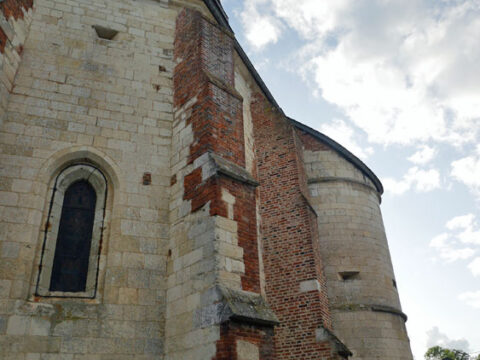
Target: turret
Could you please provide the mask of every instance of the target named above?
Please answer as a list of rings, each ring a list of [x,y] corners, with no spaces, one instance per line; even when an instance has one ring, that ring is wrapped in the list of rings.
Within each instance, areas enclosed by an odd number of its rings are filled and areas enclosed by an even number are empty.
[[[413,359],[405,326],[406,315],[402,312],[394,273],[380,208],[381,195],[383,191],[381,183],[369,168],[347,150],[329,138],[299,123],[295,123],[303,145],[304,159],[312,205],[317,213],[320,245],[334,329],[336,333],[352,352],[354,360],[391,359]]]

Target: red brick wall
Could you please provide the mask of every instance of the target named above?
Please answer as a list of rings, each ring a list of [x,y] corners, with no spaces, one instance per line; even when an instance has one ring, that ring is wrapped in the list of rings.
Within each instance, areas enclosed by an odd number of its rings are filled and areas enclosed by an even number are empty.
[[[195,141],[191,148],[189,164],[209,150],[241,166],[245,167],[245,158],[242,115],[242,99],[233,91],[233,42],[230,34],[226,33],[202,17],[200,13],[190,10],[183,10],[178,18],[177,23],[175,45],[175,57],[182,60],[176,67],[174,77],[174,107],[181,107],[190,99],[197,97],[197,102],[193,108],[193,112],[187,123],[192,125],[195,136]]]
[[[301,140],[303,147],[304,147],[308,150],[315,151],[329,151],[330,149],[328,146],[322,143],[315,138],[309,134],[301,130],[297,129],[296,130],[296,131]]]
[[[264,249],[264,262],[267,300],[278,317],[281,324],[275,328],[275,343],[278,359],[332,359],[330,344],[326,343],[320,344],[316,341],[316,329],[323,326],[331,329],[331,321],[319,249],[318,235],[315,216],[308,204],[308,191],[301,156],[301,144],[288,120],[272,108],[262,95],[257,94],[252,103],[252,113],[256,151],[262,225],[261,230]],[[317,279],[322,286],[323,292],[313,291],[300,293],[300,282]]]
[[[192,105],[192,113],[186,124],[191,124],[194,136],[194,141],[190,149],[189,164],[209,150],[244,168],[245,164],[245,156],[242,111],[242,98],[234,91],[233,42],[231,35],[201,16],[200,12],[184,9],[177,19],[175,46],[175,57],[181,60],[176,66],[174,76],[174,107],[181,107],[195,97],[197,101]],[[210,215],[227,217],[227,208],[222,199],[222,187],[235,197],[234,219],[238,224],[238,243],[244,250],[245,273],[242,277],[242,288],[249,291],[260,292],[260,283],[257,238],[255,187],[223,176],[214,176],[202,182],[202,169],[196,169],[184,178],[184,200],[192,200],[192,212],[196,211],[210,202]]]
[[[269,327],[254,326],[232,322],[221,324],[221,335],[220,339],[217,343],[217,355],[211,360],[237,360],[237,353],[236,344],[237,340],[242,340],[259,346],[260,360],[276,360],[273,336],[273,329]]]
[[[308,203],[308,188],[303,167],[301,143],[289,121],[274,110],[262,95],[257,95],[251,103],[256,151],[256,166],[255,173],[260,183],[259,189],[220,174],[202,181],[202,168],[193,171],[184,178],[184,200],[191,200],[192,211],[196,211],[209,203],[211,216],[228,216],[227,206],[222,199],[222,189],[226,189],[235,199],[233,219],[238,223],[238,243],[244,250],[245,274],[242,278],[242,289],[260,293],[260,281],[257,237],[256,202],[260,200],[267,300],[282,323],[274,329],[229,322],[222,325],[221,337],[217,344],[217,355],[214,359],[236,359],[236,340],[241,339],[260,345],[262,359],[334,359],[329,342],[317,343],[316,331],[321,325],[331,329],[331,321],[320,256],[316,218]],[[231,36],[193,10],[183,10],[177,20],[175,47],[175,56],[178,62],[174,75],[174,107],[179,108],[191,102],[190,117],[185,121],[192,126],[194,139],[190,149],[189,164],[209,150],[245,168],[242,108],[242,98],[234,91],[233,52],[233,42]],[[318,280],[324,290],[300,293],[300,282]]]

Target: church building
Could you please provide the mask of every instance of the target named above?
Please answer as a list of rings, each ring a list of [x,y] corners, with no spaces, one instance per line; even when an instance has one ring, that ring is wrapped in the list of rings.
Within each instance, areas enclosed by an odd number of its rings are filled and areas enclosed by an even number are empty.
[[[380,209],[383,187],[376,175],[351,152],[327,136],[288,117],[280,108],[236,39],[219,0],[0,0],[0,360],[413,360],[410,347]]]

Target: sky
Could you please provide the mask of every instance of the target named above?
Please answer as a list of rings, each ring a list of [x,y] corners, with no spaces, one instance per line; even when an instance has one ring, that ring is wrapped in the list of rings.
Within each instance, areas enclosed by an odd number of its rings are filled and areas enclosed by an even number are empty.
[[[429,346],[439,345],[460,349],[470,353],[480,352],[480,155],[480,0],[221,0],[237,38],[279,104],[287,115],[335,139],[359,157],[378,175],[385,187],[382,204],[382,210],[403,309],[409,317],[407,326],[415,359],[420,360]]]

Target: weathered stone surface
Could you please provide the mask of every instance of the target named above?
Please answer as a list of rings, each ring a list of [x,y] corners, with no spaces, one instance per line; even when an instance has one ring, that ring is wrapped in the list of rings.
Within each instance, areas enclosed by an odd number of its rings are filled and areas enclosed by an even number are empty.
[[[246,341],[238,340],[236,344],[237,350],[237,359],[240,360],[259,360],[260,358],[259,349],[257,345],[251,343]]]
[[[406,316],[402,313],[386,237],[379,206],[379,193],[373,182],[363,173],[330,148],[317,144],[311,135],[299,131],[304,145],[304,158],[312,204],[318,216],[318,226],[320,237],[320,247],[325,265],[326,285],[331,304],[333,322],[336,333],[352,352],[354,359],[378,358],[387,359],[412,359],[411,351],[405,327]]]
[[[332,331],[332,323],[356,355],[368,351],[366,358],[411,359],[398,296],[391,285],[393,277],[380,211],[377,183],[337,151],[315,140],[306,141],[276,105],[228,28],[217,0],[76,0],[7,0],[0,3],[0,359],[33,360],[114,360],[273,359],[318,358],[333,360],[347,357],[348,352]],[[106,178],[95,208],[92,251],[89,255],[87,292],[54,292],[49,289],[64,199],[59,194],[62,176],[77,166],[83,168],[71,182],[88,179],[98,195],[99,176]],[[338,272],[359,274],[340,284]]]

